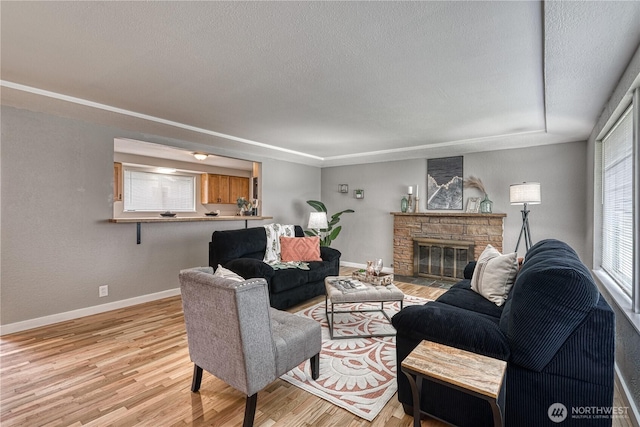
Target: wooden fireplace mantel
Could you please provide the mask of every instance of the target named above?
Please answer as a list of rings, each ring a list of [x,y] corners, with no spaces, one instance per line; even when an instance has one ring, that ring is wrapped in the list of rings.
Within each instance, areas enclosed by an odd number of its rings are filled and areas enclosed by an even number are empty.
[[[394,216],[413,217],[436,217],[445,218],[449,217],[454,218],[462,217],[471,218],[503,218],[508,215],[505,213],[492,213],[488,214],[478,213],[454,212],[424,212],[412,213],[394,212],[389,213]]]
[[[413,213],[391,212],[394,218],[394,258],[393,265],[395,274],[410,276],[414,275],[414,238],[427,238],[447,240],[474,241],[474,256],[476,260],[489,243],[498,250],[502,252],[503,248],[503,232],[505,213],[494,213],[488,214],[453,211],[454,212],[423,212]]]

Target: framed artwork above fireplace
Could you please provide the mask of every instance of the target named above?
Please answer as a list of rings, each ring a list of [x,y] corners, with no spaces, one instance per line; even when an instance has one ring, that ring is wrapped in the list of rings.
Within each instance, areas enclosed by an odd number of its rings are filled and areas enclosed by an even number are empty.
[[[463,210],[463,156],[441,158],[427,160],[427,210]]]

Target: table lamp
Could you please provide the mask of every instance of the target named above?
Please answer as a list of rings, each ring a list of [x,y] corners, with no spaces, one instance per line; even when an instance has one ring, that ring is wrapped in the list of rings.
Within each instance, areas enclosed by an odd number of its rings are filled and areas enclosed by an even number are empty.
[[[328,223],[327,216],[326,212],[311,212],[309,215],[309,219],[307,228],[314,230],[316,230],[318,236],[320,236],[320,229],[328,229]]]

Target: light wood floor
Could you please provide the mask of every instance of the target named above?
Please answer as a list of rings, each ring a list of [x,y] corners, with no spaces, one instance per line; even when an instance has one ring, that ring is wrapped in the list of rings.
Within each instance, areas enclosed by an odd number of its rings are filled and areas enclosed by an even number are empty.
[[[190,388],[193,364],[189,360],[180,296],[165,299],[1,337],[0,343],[0,423],[3,427],[18,426],[221,426],[237,426],[242,424],[245,396],[205,372],[200,393],[191,393]],[[371,423],[281,380],[277,380],[259,393],[255,426],[336,426],[345,427],[368,426],[412,426],[412,418],[404,413],[395,395],[378,417]],[[445,290],[421,286],[399,283],[398,287],[408,294],[433,299]],[[322,296],[290,310],[295,311],[322,301]],[[434,420],[422,420],[422,426],[441,426],[445,425]],[[342,269],[341,274],[349,274],[350,269]],[[626,425],[613,423],[617,427]]]

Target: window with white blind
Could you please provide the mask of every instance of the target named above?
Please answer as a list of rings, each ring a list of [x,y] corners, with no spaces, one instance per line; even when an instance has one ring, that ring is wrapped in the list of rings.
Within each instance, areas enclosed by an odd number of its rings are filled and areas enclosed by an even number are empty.
[[[137,171],[133,170],[124,170],[124,211],[151,211],[194,212],[196,200],[196,185],[194,176],[188,176]]]
[[[601,266],[630,297],[632,294],[632,274],[633,247],[632,224],[633,219],[632,206],[632,184],[633,170],[632,147],[633,133],[632,108],[630,107],[622,116],[602,141],[603,164],[602,177],[603,191],[602,226],[602,255]]]

